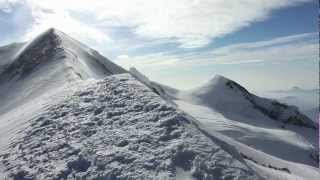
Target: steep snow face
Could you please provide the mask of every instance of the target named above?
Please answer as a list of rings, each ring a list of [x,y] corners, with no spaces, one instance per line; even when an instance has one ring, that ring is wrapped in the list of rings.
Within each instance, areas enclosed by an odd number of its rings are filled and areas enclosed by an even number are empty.
[[[0,109],[0,113],[29,101],[40,96],[40,95],[49,93],[61,87],[75,82],[92,78],[101,78],[107,75],[117,74],[126,72],[125,70],[106,59],[97,52],[74,40],[63,33],[53,29],[49,29],[38,37],[22,46],[4,49],[3,47],[0,53],[0,57],[4,57],[8,58],[7,62],[5,67],[0,75],[0,98],[2,102]]]
[[[126,71],[120,67],[112,63],[97,52],[89,48],[59,31],[54,29],[49,29],[34,39],[27,43],[14,54],[14,60],[2,74],[2,76],[6,76],[10,79],[14,78],[19,79],[24,78],[32,74],[35,70],[43,68],[37,66],[49,66],[55,62],[60,65],[54,67],[54,68],[58,68],[59,66],[63,66],[70,69],[68,73],[73,73],[81,79],[100,77],[114,74],[125,73]]]
[[[162,99],[155,93],[128,74],[109,76],[103,80],[86,81],[70,95],[60,102],[49,105],[43,109],[41,114],[28,120],[27,126],[19,132],[20,136],[12,141],[6,152],[1,155],[1,161],[4,167],[4,173],[6,177],[14,179],[128,179],[174,179],[178,178],[201,179],[262,179],[257,173],[250,168],[237,151],[215,139],[204,135],[187,115],[172,106]]]
[[[210,82],[203,86],[191,92],[192,96],[197,98],[197,100],[210,106],[222,112],[229,113],[237,114],[241,114],[246,117],[259,116],[263,115],[275,120],[283,122],[285,124],[291,124],[315,129],[317,127],[315,123],[310,119],[304,115],[299,112],[297,107],[291,106],[277,102],[277,101],[259,97],[254,95],[249,92],[243,87],[237,83],[222,76],[217,75]]]

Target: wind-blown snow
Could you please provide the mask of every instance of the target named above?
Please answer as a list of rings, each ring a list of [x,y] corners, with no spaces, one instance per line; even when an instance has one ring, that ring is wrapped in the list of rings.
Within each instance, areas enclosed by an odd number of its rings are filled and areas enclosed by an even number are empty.
[[[15,55],[23,45],[25,43],[14,43],[9,45],[1,47],[0,48],[0,74],[6,69],[8,65],[14,61],[14,57]]]

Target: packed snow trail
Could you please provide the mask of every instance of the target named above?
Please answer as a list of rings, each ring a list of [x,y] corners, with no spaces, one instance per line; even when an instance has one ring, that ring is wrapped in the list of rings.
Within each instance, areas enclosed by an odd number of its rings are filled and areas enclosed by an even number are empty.
[[[10,147],[1,156],[7,176],[14,179],[71,179],[75,178],[100,179],[174,179],[182,173],[191,174],[194,179],[262,179],[248,167],[238,154],[230,154],[196,128],[191,121],[185,114],[163,100],[155,93],[128,74],[110,76],[100,81],[89,81],[86,87],[80,88],[73,94],[60,103],[51,105],[37,118],[28,120],[29,126],[20,132],[22,136],[10,143]]]

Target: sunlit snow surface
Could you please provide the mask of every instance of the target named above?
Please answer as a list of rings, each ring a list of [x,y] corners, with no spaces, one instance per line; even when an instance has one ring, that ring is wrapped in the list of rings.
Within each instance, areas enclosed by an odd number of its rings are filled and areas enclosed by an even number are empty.
[[[140,77],[142,74],[134,70],[135,76],[141,79],[150,86],[154,86],[162,91],[165,97],[169,96],[178,107],[186,112],[198,121],[199,126],[203,131],[236,148],[243,156],[252,168],[259,172],[265,179],[317,179],[320,177],[318,165],[315,159],[318,153],[317,125],[313,123],[311,119],[299,113],[295,107],[289,106],[284,106],[273,101],[253,95],[236,83],[221,76],[217,76],[212,80],[203,86],[191,91],[181,91],[153,82],[148,79]],[[306,123],[291,123],[287,119],[291,117],[296,117]],[[274,116],[269,117],[267,113],[274,111],[277,112]],[[305,124],[311,125],[306,127]]]
[[[0,109],[0,178],[15,179],[160,179],[192,178],[201,179],[261,179],[260,175],[248,166],[241,155],[233,148],[204,134],[189,116],[159,96],[157,90],[146,86],[130,75],[123,69],[79,42],[54,29],[50,29],[31,41],[20,45],[1,48],[1,57],[9,58],[1,63],[0,88],[0,96],[1,100]]]
[[[317,180],[320,175],[316,167],[315,156],[317,143],[315,141],[317,126],[295,108],[252,95],[242,87],[220,76],[199,89],[189,92],[183,92],[151,81],[135,69],[131,69],[130,73],[108,60],[92,49],[54,29],[50,29],[30,42],[8,45],[0,49],[0,179],[105,179],[109,180],[120,179],[207,179],[268,179],[295,179]]]
[[[178,176],[185,176],[189,174],[198,179],[260,179],[247,165],[238,153],[230,154],[220,146],[220,142],[207,137],[200,131],[196,127],[186,115],[164,101],[156,94],[128,74],[110,76],[101,81],[91,81],[85,86],[80,87],[58,104],[52,104],[42,109],[42,113],[26,122],[27,126],[19,132],[22,136],[11,141],[9,147],[1,157],[5,172],[9,177],[16,178],[27,177],[41,179],[81,177],[91,179],[95,178],[110,179],[130,178],[137,179],[175,179],[176,173],[181,172]]]

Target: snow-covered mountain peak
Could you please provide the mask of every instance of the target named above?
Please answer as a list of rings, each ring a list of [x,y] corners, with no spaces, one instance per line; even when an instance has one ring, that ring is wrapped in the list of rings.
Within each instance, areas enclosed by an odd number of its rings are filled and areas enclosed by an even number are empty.
[[[310,119],[304,115],[300,113],[297,107],[284,104],[277,101],[259,97],[251,93],[242,86],[234,81],[219,75],[216,75],[215,77],[203,86],[194,90],[190,94],[191,96],[196,98],[198,102],[204,103],[220,111],[229,114],[235,114],[243,116],[253,116],[253,112],[257,112],[257,116],[261,116],[258,114],[262,114],[274,120],[280,121],[286,124],[290,124],[314,128],[318,126]]]
[[[216,76],[199,88],[189,91],[180,91],[160,84],[155,83],[139,73],[134,68],[130,72],[141,81],[156,92],[160,92],[161,96],[171,98],[174,104],[198,120],[201,128],[206,132],[217,135],[216,131],[232,139],[232,141],[227,140],[230,144],[234,144],[241,152],[246,159],[254,160],[253,162],[257,163],[268,164],[268,167],[288,167],[288,169],[281,169],[294,174],[301,174],[300,170],[295,171],[293,166],[270,158],[275,157],[283,160],[315,166],[318,164],[317,157],[318,140],[314,136],[317,131],[318,126],[307,117],[299,112],[298,108],[270,99],[259,97],[251,93],[238,83],[225,77],[218,75]],[[318,175],[312,175],[308,173],[300,176],[304,177],[296,179],[313,179]],[[296,178],[285,178],[281,174],[281,178],[275,178],[279,175],[272,175],[266,179],[294,179]],[[256,149],[257,154],[252,149]]]
[[[222,81],[222,82],[224,81],[228,81],[231,80],[221,75],[217,74],[213,77],[213,79],[212,80],[217,82]]]
[[[195,94],[197,96],[202,97],[206,97],[214,95],[221,94],[222,92],[222,96],[218,96],[215,98],[221,98],[225,99],[229,97],[238,96],[248,96],[250,93],[243,87],[239,84],[221,75],[215,75],[214,77],[205,84],[199,88],[198,88],[191,93]]]
[[[57,37],[54,33],[54,29],[50,29],[40,35],[36,38],[24,44],[13,56],[12,63],[7,65],[8,67],[5,68],[3,74],[2,72],[2,77],[6,77],[6,80],[14,78],[20,78],[24,77],[37,67],[37,65],[47,63],[52,60],[52,56],[56,53],[55,49],[59,46],[59,42]]]
[[[229,79],[221,75],[216,75],[206,83],[205,86],[213,86],[222,85],[231,80],[229,80]]]
[[[53,92],[62,87],[67,86],[76,82],[91,79],[99,79],[111,75],[124,73],[128,72],[101,55],[96,51],[92,49],[63,33],[55,29],[51,28],[30,41],[19,46],[8,46],[1,51],[0,52],[0,57],[8,57],[4,64],[0,65],[0,98],[4,107],[8,108],[13,107],[17,103],[25,102],[31,100],[49,92]]]
[[[17,79],[25,78],[37,71],[51,67],[48,69],[60,71],[68,72],[69,80],[74,79],[84,79],[102,77],[106,75],[125,73],[126,71],[105,58],[96,51],[91,49],[56,29],[51,28],[46,31],[27,43],[16,53],[12,62],[4,71],[1,75],[8,77],[5,79],[10,79],[14,78]]]

